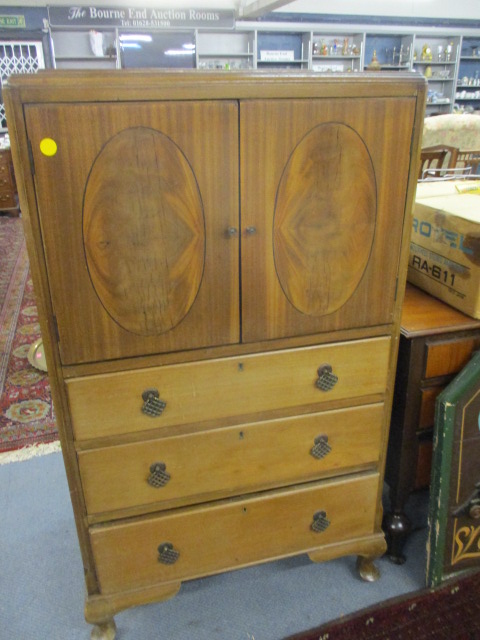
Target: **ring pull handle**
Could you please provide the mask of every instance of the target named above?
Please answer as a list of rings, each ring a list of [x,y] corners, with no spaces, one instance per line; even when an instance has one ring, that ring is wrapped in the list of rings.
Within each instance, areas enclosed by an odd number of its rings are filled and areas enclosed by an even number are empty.
[[[175,549],[173,544],[169,542],[164,542],[158,546],[158,561],[163,564],[170,565],[174,564],[178,560],[180,555],[179,551]]]
[[[147,479],[148,484],[154,488],[160,488],[164,486],[168,483],[172,476],[166,471],[166,467],[165,463],[161,462],[155,462],[150,467],[150,474]]]
[[[313,515],[313,519],[311,524],[311,528],[315,533],[320,533],[326,530],[330,524],[330,521],[328,520],[326,512],[323,510],[317,512]]]
[[[161,415],[166,406],[166,401],[161,400],[159,392],[157,389],[152,388],[145,390],[142,394],[142,399],[145,400],[141,410],[145,414],[151,417],[157,417]]]
[[[330,453],[332,448],[328,442],[328,435],[319,435],[314,440],[314,444],[310,451],[310,453],[313,457],[317,459],[321,459]]]
[[[338,376],[333,373],[332,366],[329,364],[324,364],[319,367],[317,371],[318,377],[316,383],[317,388],[325,392],[331,390],[335,386],[338,381]]]

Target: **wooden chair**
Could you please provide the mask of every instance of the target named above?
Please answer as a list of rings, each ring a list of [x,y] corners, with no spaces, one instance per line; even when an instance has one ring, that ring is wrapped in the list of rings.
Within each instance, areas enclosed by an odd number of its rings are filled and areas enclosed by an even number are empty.
[[[480,155],[480,151],[463,151],[459,150],[457,154],[456,161],[456,168],[462,167],[465,169],[469,169],[471,174],[479,174]]]
[[[452,169],[456,167],[457,163],[457,158],[459,150],[455,147],[443,145],[437,145],[421,149],[421,160],[418,178],[420,180],[424,179],[428,177],[429,171],[434,175],[438,176],[448,169]],[[447,162],[445,161],[449,153],[450,155]]]

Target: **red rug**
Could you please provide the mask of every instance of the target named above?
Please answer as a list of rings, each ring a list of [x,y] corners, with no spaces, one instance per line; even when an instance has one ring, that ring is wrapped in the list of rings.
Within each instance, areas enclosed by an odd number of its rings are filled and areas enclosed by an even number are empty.
[[[30,275],[21,219],[0,216],[0,453],[54,441],[58,438],[49,385],[48,375],[31,366],[28,361],[27,356],[31,344],[41,337],[36,304]]]
[[[342,619],[294,636],[290,636],[287,640],[480,640],[480,572],[459,579],[454,579],[435,589],[427,589],[416,593],[388,600],[379,605],[365,609]]]

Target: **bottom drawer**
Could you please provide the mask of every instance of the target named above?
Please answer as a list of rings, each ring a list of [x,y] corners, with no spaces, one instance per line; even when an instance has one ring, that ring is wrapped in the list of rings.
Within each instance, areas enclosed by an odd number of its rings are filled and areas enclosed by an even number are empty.
[[[286,490],[268,492],[248,499],[228,500],[195,508],[180,509],[155,517],[141,518],[112,525],[100,525],[91,528],[90,534],[101,591],[104,595],[160,583],[189,579],[262,561],[312,550],[321,546],[373,534],[379,477],[376,472],[334,481],[326,481]]]

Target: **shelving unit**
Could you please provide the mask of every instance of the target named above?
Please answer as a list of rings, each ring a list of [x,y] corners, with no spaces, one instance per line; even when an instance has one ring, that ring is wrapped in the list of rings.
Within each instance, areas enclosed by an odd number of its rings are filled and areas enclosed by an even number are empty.
[[[388,34],[378,33],[376,34],[366,34],[365,41],[365,55],[363,68],[367,69],[375,55],[382,70],[393,71],[403,71],[411,69],[413,35],[406,36],[401,34]]]
[[[462,43],[458,73],[455,100],[459,105],[465,108],[480,109],[480,36],[473,38],[463,38]]]
[[[256,65],[256,31],[250,31],[242,32],[242,31],[223,33],[203,31],[196,31],[197,57],[197,68],[218,69],[253,69]]]
[[[310,54],[311,32],[302,33],[282,32],[257,31],[257,68],[274,68],[279,69],[283,68],[306,69],[310,68]]]
[[[233,30],[196,29],[194,33],[195,45],[194,65],[200,69],[234,70],[239,69],[308,69],[320,73],[335,73],[358,72],[369,67],[375,52],[380,71],[415,71],[426,76],[429,84],[428,114],[452,112],[455,104],[471,109],[480,109],[480,29],[469,30],[468,34],[441,32],[437,28],[418,31],[411,27],[402,32],[386,26],[355,31],[352,26],[326,25],[319,27],[302,29],[297,25],[262,23],[239,21]],[[118,43],[123,30],[116,28],[102,30],[102,49],[100,55],[95,55],[88,27],[69,29],[56,27],[51,33],[54,53],[54,66],[58,68],[119,68],[123,65]],[[421,55],[424,47],[429,48],[429,56]]]
[[[117,48],[118,35],[116,29],[103,31],[85,30],[78,29],[72,30],[63,29],[51,31],[52,48],[54,53],[54,68],[84,69],[91,68],[114,68],[119,67],[119,58]]]
[[[460,38],[448,36],[440,38],[433,38],[428,35],[417,34],[414,40],[413,68],[427,77],[429,86],[427,101],[427,113],[434,111],[441,113],[449,112],[455,100],[455,90],[460,47]]]
[[[319,72],[337,72],[360,71],[364,45],[364,34],[331,34],[327,35],[320,33],[313,33],[312,38],[312,61],[311,66],[312,70]]]

